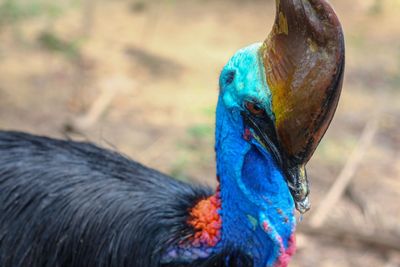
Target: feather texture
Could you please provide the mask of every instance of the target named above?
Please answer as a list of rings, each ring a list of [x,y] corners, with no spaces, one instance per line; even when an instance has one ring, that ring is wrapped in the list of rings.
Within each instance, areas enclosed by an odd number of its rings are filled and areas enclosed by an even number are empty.
[[[0,132],[0,266],[5,267],[65,267],[69,266],[80,267],[128,267],[161,266],[160,260],[163,252],[183,239],[194,234],[193,230],[187,223],[189,214],[188,210],[200,200],[206,198],[213,193],[209,188],[183,183],[154,170],[143,166],[113,151],[103,149],[89,143],[58,140],[15,132]],[[225,249],[207,259],[184,265],[170,263],[162,266],[226,266],[251,266],[238,250]],[[232,265],[225,258],[229,259],[240,265]]]

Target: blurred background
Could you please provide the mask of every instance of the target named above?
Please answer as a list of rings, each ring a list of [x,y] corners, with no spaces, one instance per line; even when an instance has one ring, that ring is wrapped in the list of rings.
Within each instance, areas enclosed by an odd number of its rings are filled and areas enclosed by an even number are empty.
[[[19,130],[56,137],[92,141],[109,148],[114,148],[143,163],[183,180],[193,180],[215,185],[215,171],[213,146],[214,114],[218,91],[218,75],[224,64],[236,50],[251,43],[263,40],[269,32],[274,18],[274,1],[269,0],[55,0],[0,0],[0,129]],[[290,266],[299,267],[313,266],[328,267],[334,266],[393,267],[400,266],[400,14],[400,0],[331,0],[345,29],[347,52],[347,67],[342,97],[333,124],[307,167],[312,185],[312,211],[299,219],[298,252]]]

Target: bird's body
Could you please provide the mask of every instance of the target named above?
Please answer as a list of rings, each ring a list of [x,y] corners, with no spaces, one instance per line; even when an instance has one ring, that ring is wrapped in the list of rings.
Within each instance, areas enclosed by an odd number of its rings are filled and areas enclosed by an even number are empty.
[[[247,142],[230,124],[224,109],[220,108],[218,112],[224,119],[217,124],[216,150],[219,164],[217,174],[221,182],[217,192],[206,187],[183,183],[129,159],[115,152],[103,149],[88,143],[58,140],[15,132],[0,132],[0,267],[67,267],[72,266],[76,267],[207,266],[286,266],[288,258],[294,251],[293,233],[294,229],[294,204],[282,174],[270,156],[262,155]],[[218,232],[215,242],[210,242],[209,238],[196,237],[196,233],[202,233],[190,222],[194,219],[192,212],[200,201],[206,201],[213,196],[223,200],[218,211],[225,228],[215,227]],[[254,253],[261,262],[252,262]],[[255,189],[262,197],[252,194]],[[241,169],[242,173],[236,173],[235,169]]]
[[[0,132],[0,267],[159,267],[189,266],[286,267],[295,249],[295,208],[304,214],[309,208],[309,189],[305,166],[328,127],[336,108],[341,89],[344,63],[343,37],[340,24],[332,8],[323,0],[278,0],[277,5],[277,18],[272,32],[264,43],[257,43],[240,50],[230,59],[221,72],[215,131],[216,174],[219,184],[216,190],[180,182],[111,151],[99,148],[91,144],[57,140],[13,132]]]
[[[91,144],[57,140],[14,132],[0,132],[0,267],[103,267],[161,266],[163,254],[169,245],[176,245],[187,236],[194,236],[194,229],[188,224],[189,210],[201,199],[205,199],[213,193],[209,188],[185,184],[130,160],[114,152],[99,148]],[[219,263],[226,253],[237,259],[246,260],[240,251],[226,250],[209,258],[197,260],[191,266],[224,266]],[[169,263],[164,266],[181,266],[174,263]]]

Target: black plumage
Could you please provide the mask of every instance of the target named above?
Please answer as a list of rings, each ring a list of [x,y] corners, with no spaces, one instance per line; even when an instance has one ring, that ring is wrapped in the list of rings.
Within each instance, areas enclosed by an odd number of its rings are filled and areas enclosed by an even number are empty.
[[[99,267],[216,266],[251,266],[250,260],[240,252],[226,248],[220,253],[203,260],[188,264],[170,263],[163,266],[160,262],[161,256],[169,247],[192,235],[194,230],[187,224],[190,209],[200,200],[206,198],[213,193],[209,188],[183,183],[154,170],[141,165],[116,152],[100,148],[90,143],[58,140],[15,132],[0,132],[0,267]]]

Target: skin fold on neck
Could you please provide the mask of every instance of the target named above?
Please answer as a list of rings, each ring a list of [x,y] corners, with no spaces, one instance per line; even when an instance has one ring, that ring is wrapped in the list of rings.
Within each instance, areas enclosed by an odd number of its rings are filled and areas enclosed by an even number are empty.
[[[295,228],[294,203],[282,174],[269,153],[253,138],[250,130],[243,127],[242,133],[237,131],[237,125],[242,124],[240,116],[228,116],[227,111],[219,100],[217,111],[218,119],[216,133],[217,174],[220,178],[221,216],[222,225],[220,246],[235,246],[254,258],[255,266],[286,266],[290,257],[295,251],[294,232]]]

